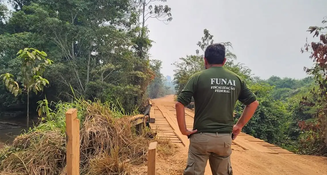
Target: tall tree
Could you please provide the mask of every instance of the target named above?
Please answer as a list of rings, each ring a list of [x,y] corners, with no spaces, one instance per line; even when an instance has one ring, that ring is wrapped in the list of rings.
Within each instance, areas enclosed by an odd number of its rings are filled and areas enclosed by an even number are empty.
[[[156,19],[163,22],[170,22],[173,18],[172,19],[171,8],[167,5],[166,5],[161,4],[167,2],[167,0],[135,0],[135,5],[138,10],[139,14],[139,22],[141,29],[139,35],[141,41],[145,38],[146,34],[147,34],[146,23],[149,19]],[[144,57],[145,47],[147,48],[147,46],[145,42],[140,42],[138,44],[139,55],[140,59]]]
[[[149,60],[148,50],[150,49],[152,41],[148,38],[148,31],[146,23],[149,19],[155,18],[155,19],[168,22],[172,20],[171,8],[166,5],[162,5],[167,1],[165,0],[134,0],[134,6],[137,11],[139,18],[138,24],[136,28],[139,32],[137,36],[133,41],[135,44],[135,48],[137,55],[139,59],[137,63],[134,68],[134,72],[149,72],[148,66],[150,65]],[[139,85],[143,92],[146,90],[148,85],[149,84],[140,82],[148,82],[152,80],[148,77],[144,77],[138,76],[140,74],[135,74],[137,75],[131,78],[134,83],[134,87],[135,86]],[[135,103],[139,103],[137,97],[135,97]],[[146,97],[144,93],[140,95],[144,98]]]

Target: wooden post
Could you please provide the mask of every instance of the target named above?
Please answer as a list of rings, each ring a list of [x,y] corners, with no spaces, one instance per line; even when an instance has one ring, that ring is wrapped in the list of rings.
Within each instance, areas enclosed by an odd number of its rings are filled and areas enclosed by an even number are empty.
[[[156,157],[156,152],[157,142],[153,142],[149,144],[148,155],[148,175],[155,175],[155,171]]]
[[[80,127],[80,123],[77,117],[77,109],[69,109],[66,113],[66,137],[67,145],[66,160],[67,166],[66,164],[67,170],[67,175],[79,175],[79,171],[80,153],[80,137],[79,133]]]

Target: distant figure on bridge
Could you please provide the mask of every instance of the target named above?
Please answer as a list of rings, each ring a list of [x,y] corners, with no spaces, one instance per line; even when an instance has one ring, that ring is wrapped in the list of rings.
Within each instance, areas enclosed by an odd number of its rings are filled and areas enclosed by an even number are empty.
[[[209,159],[210,164],[213,175],[232,175],[232,170],[230,156],[232,152],[231,148],[232,140],[236,138],[243,128],[253,115],[258,106],[258,102],[254,94],[248,89],[244,80],[234,73],[223,67],[226,61],[225,54],[225,47],[220,44],[212,44],[206,48],[204,57],[206,70],[200,72],[193,75],[177,98],[176,111],[179,128],[182,134],[190,137],[190,142],[187,165],[183,175],[203,175],[206,167],[207,161]],[[193,96],[195,103],[195,113],[193,130],[188,130],[186,126],[185,117],[185,108],[191,101]],[[246,106],[241,117],[235,125],[233,117],[234,113],[234,109],[237,99]]]

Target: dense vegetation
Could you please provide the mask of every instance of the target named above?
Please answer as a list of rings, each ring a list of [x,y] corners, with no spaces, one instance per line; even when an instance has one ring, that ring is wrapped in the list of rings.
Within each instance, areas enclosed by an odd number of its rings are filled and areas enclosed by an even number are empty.
[[[243,131],[256,137],[281,146],[297,153],[305,154],[326,155],[327,141],[326,135],[327,103],[326,96],[327,76],[326,71],[327,51],[326,38],[327,40],[326,27],[310,27],[310,33],[314,32],[315,36],[319,36],[320,41],[305,45],[305,50],[311,53],[310,58],[314,59],[315,64],[313,68],[304,68],[310,76],[300,80],[288,78],[282,78],[273,76],[266,80],[255,77],[251,74],[251,70],[236,61],[237,56],[231,52],[231,43],[228,42],[222,43],[226,46],[227,52],[226,56],[227,60],[225,67],[234,72],[247,82],[248,86],[255,94],[260,104],[255,114],[248,124],[243,129]],[[180,92],[187,82],[190,76],[204,68],[203,55],[199,55],[199,50],[196,50],[196,55],[188,55],[175,63],[175,81],[177,94]],[[214,42],[213,37],[206,28],[203,37],[197,44],[202,51],[210,44]],[[237,102],[235,120],[237,121],[241,114],[244,106]],[[323,21],[324,26],[327,21]]]
[[[50,101],[72,101],[74,96],[83,98],[87,100],[98,100],[111,103],[111,108],[120,106],[124,106],[124,113],[130,113],[136,110],[142,111],[147,97],[157,97],[169,93],[163,85],[163,77],[160,73],[161,63],[157,60],[150,61],[148,51],[152,43],[148,36],[147,20],[156,19],[168,22],[172,20],[171,9],[163,2],[154,4],[154,0],[140,1],[121,0],[107,1],[95,1],[91,0],[73,1],[31,0],[14,0],[0,4],[0,74],[5,74],[19,83],[17,87],[21,92],[19,96],[15,97],[6,90],[6,76],[0,83],[0,111],[26,111],[26,104],[30,99],[30,112],[35,112],[37,101],[42,100],[46,97]],[[47,58],[52,60],[53,64],[47,67],[43,76],[49,83],[41,94],[29,93],[30,88],[24,84],[23,60],[18,58],[16,53],[25,48],[34,48],[43,53],[47,53]],[[34,70],[35,66],[29,67]],[[35,80],[32,75],[31,80]]]

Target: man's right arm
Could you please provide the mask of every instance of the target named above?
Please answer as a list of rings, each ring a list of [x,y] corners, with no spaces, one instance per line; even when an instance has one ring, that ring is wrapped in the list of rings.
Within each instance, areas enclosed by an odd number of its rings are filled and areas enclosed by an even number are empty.
[[[241,131],[242,129],[248,122],[252,117],[254,114],[259,104],[259,103],[256,99],[255,95],[249,90],[245,83],[245,82],[242,81],[241,88],[241,92],[238,99],[240,101],[244,104],[246,105],[242,114],[237,123],[234,125],[233,130],[233,139],[235,139]]]
[[[178,125],[181,133],[188,136],[192,134],[197,132],[197,130],[193,130],[193,131],[187,129],[185,119],[185,106],[187,106],[191,101],[192,97],[195,92],[195,76],[192,76],[189,80],[184,88],[180,93],[177,99],[178,102],[176,104],[176,113]]]

